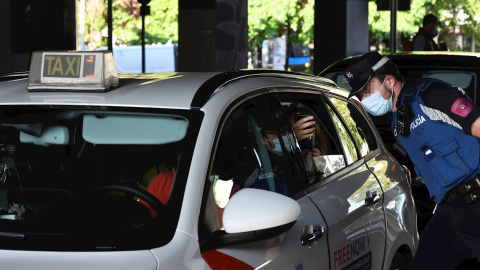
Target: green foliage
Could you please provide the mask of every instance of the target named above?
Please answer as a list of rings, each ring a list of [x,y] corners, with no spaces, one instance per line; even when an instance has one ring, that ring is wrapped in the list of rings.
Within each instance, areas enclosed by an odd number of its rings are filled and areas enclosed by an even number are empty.
[[[149,5],[151,6],[151,15],[147,16],[148,22],[146,23],[147,41],[149,43],[159,43],[157,42],[165,43],[170,40],[175,43],[179,42],[178,41],[178,0],[152,0]]]
[[[157,43],[178,42],[178,0],[153,0],[149,3],[150,9],[150,15],[145,16],[145,35],[147,44]],[[142,18],[140,14],[140,5],[137,0],[113,0],[113,22],[113,40],[115,45],[137,45],[141,44],[141,40]],[[91,49],[95,49],[101,46],[105,46],[107,42],[108,25],[107,24],[107,0],[86,0],[86,19],[85,26],[86,32],[85,39]],[[77,0],[78,5],[81,0]]]
[[[413,37],[418,30],[422,25],[422,20],[424,15],[430,12],[435,14],[441,22],[439,29],[442,40],[446,40],[449,47],[453,50],[459,50],[455,43],[455,32],[460,31],[469,36],[473,33],[475,33],[477,41],[480,37],[478,29],[479,19],[475,14],[480,14],[480,2],[475,0],[411,0],[411,9],[408,11],[397,11],[397,32],[399,36],[408,37]],[[380,41],[385,39],[389,39],[390,33],[390,11],[377,11],[376,8],[375,0],[369,0],[369,23],[370,31],[375,39]]]
[[[177,42],[178,38],[178,0],[154,0],[149,3],[150,11],[150,15],[145,16],[145,39],[147,44],[158,43],[165,43],[169,41]],[[116,0],[114,5],[113,14],[113,22],[114,28],[113,33],[115,37],[115,44],[120,45],[124,44],[129,45],[137,45],[141,44],[141,39],[142,19],[140,13],[140,4],[135,0]]]
[[[261,47],[263,40],[267,40],[286,35],[289,26],[290,32],[289,41],[308,43],[313,42],[314,4],[315,0],[279,0],[275,1],[261,0],[248,0],[248,28],[249,44],[250,48]]]
[[[84,41],[89,45],[89,49],[95,49],[100,46],[103,46],[101,36],[101,32],[106,24],[104,18],[106,18],[106,10],[103,1],[91,0],[86,0],[85,9],[85,34]],[[80,6],[79,8],[80,1],[78,0],[77,3],[77,11],[80,12]],[[78,18],[80,18],[80,14],[78,14]]]
[[[313,41],[314,5],[315,0],[280,0],[276,1],[260,0],[249,0],[248,31],[250,48],[260,47],[263,41],[286,34],[287,27],[290,27],[290,41],[309,43]],[[178,42],[178,0],[153,0],[149,3],[151,14],[145,17],[146,39],[147,44],[155,43]],[[141,44],[141,26],[140,5],[137,0],[113,0],[113,40],[116,45],[134,45]],[[86,17],[86,35],[85,39],[91,48],[96,48],[107,44],[107,0],[86,0],[87,4]]]
[[[126,1],[120,0],[118,1],[114,1],[113,6],[113,28],[114,44],[117,45],[127,44],[130,45],[136,41],[134,40],[140,40],[140,35],[135,32],[136,29],[141,29],[141,20],[136,12],[139,12],[128,5],[124,5],[121,3]]]
[[[287,34],[289,28],[289,41],[299,42],[304,44],[313,43],[314,9],[315,0],[248,0],[248,26],[249,46],[252,51],[256,48],[260,48],[263,41]],[[413,36],[421,25],[423,16],[428,12],[432,12],[438,16],[442,22],[439,32],[444,34],[441,38],[449,42],[448,46],[454,50],[458,49],[454,41],[457,32],[465,33],[467,37],[474,33],[476,40],[480,40],[479,19],[476,14],[480,14],[480,1],[474,0],[411,0],[411,11],[397,11],[397,31],[400,36],[407,37]],[[156,43],[178,42],[178,0],[152,0],[149,4],[152,13],[145,18],[146,38],[146,44]],[[140,4],[135,0],[113,0],[113,39],[116,45],[132,45],[141,44],[141,27]],[[91,50],[107,44],[107,0],[86,0],[86,11],[85,40]],[[369,0],[369,16],[368,20],[372,39],[381,40],[388,39],[390,35],[390,11],[376,11],[375,0]],[[449,31],[454,33],[446,35]]]
[[[408,11],[397,11],[397,31],[398,35],[409,36],[413,36],[418,30],[422,23],[423,16],[429,12],[436,11],[431,9],[434,7],[429,7],[429,3],[422,0],[412,0],[411,5],[411,9]],[[378,11],[374,0],[369,0],[369,17],[368,19],[370,30],[374,35],[377,40],[389,39],[390,35],[390,15],[391,17],[390,11]]]

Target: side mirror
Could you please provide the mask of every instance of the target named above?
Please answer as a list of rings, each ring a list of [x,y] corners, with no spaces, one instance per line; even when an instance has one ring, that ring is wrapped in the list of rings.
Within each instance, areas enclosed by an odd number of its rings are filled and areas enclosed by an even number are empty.
[[[223,222],[224,228],[227,233],[239,233],[255,231],[278,227],[293,223],[299,218],[301,210],[299,205],[295,200],[283,195],[269,191],[257,189],[245,188],[236,193],[229,201],[225,209],[223,216]]]
[[[224,246],[235,245],[254,242],[275,237],[289,230],[299,218],[301,211],[299,204],[294,200],[286,196],[280,194],[265,190],[246,188],[239,191],[232,196],[227,204],[223,213],[223,223],[224,231],[217,231],[201,243],[203,250],[210,250],[219,248]]]

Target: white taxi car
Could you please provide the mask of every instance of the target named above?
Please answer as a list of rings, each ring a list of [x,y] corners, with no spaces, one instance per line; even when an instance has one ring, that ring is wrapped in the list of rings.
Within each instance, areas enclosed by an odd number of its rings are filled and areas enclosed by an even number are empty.
[[[269,269],[405,269],[415,253],[418,241],[415,209],[409,184],[409,172],[388,153],[370,119],[356,98],[347,100],[348,93],[329,80],[318,77],[270,70],[249,70],[220,73],[184,73],[116,75],[111,52],[34,52],[28,77],[17,74],[0,77],[0,268],[7,269]],[[303,116],[309,117],[314,136],[297,141],[299,134],[291,127]]]

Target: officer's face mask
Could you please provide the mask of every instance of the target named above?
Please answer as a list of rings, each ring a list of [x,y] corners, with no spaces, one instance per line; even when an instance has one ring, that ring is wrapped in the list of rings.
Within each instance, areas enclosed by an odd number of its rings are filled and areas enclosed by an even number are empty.
[[[428,27],[433,27],[429,29],[432,29],[428,31],[426,31],[426,37],[431,38],[435,38],[439,33],[438,28],[438,24],[434,23],[432,23],[427,26]]]
[[[371,114],[375,116],[378,116],[383,115],[391,111],[392,107],[393,89],[391,95],[389,99],[384,99],[380,93],[384,85],[386,78],[382,84],[381,88],[377,91],[376,91],[371,95],[361,101],[362,104],[367,111]]]

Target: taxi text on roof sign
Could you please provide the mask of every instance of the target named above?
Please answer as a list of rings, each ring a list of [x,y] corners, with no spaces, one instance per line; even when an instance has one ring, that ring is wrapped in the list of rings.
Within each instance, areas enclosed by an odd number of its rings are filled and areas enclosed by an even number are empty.
[[[119,84],[118,76],[113,59],[112,53],[108,51],[83,52],[77,51],[39,51],[33,53],[30,66],[28,91],[91,91],[108,91]]]

